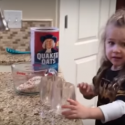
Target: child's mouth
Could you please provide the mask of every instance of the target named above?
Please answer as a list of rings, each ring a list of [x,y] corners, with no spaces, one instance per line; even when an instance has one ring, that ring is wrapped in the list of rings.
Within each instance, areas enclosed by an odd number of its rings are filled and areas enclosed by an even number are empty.
[[[112,57],[112,59],[117,60],[121,60],[123,58],[121,57]]]

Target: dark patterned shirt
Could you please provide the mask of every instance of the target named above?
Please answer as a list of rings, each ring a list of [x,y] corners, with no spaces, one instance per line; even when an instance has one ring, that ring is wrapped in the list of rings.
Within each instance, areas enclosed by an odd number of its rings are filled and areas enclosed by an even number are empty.
[[[113,86],[113,82],[112,82],[114,78],[118,76],[119,71],[113,71],[110,69],[108,69],[105,74],[103,78],[102,79],[99,89],[98,101],[97,106],[99,106],[107,104],[117,100],[121,100],[125,101],[125,86],[124,84],[124,89],[120,90],[119,90],[116,92]],[[102,123],[100,120],[96,120],[96,125],[125,125],[125,115],[122,116],[122,117],[112,121],[110,121],[106,123]]]

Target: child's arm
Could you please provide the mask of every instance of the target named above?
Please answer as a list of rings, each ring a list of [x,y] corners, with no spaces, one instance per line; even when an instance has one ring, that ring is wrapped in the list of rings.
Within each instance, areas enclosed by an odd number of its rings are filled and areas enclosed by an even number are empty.
[[[124,102],[119,100],[120,101],[114,101],[113,103],[109,103],[109,104],[94,108],[88,107],[86,107],[80,104],[76,101],[72,100],[68,100],[68,103],[69,101],[70,105],[64,105],[63,108],[67,108],[71,110],[64,111],[62,114],[66,116],[68,118],[74,118],[89,119],[98,119],[102,121],[102,122],[106,122],[119,118],[124,114],[125,114],[125,104]]]
[[[99,119],[102,120],[103,123],[113,120],[117,119],[121,117],[125,114],[125,102],[121,100],[116,100],[118,101],[115,101],[106,105],[103,105],[99,107],[103,113],[104,117],[104,119]]]
[[[115,98],[114,102],[110,103],[109,104],[100,106],[94,109],[89,108],[90,116],[87,118],[91,117],[89,118],[99,119],[103,122],[105,123],[106,122],[117,119],[123,116],[124,114],[125,116],[125,84],[123,81],[122,89],[119,89],[116,94],[116,98]],[[99,112],[99,108],[101,112],[100,113]],[[103,114],[103,118],[101,114],[101,113]]]

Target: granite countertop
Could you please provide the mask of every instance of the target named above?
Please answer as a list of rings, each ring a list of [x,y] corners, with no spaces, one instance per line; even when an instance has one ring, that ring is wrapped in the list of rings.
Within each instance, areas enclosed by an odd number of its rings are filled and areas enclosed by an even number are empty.
[[[7,53],[5,54],[0,54],[0,65],[10,65],[14,63],[21,62],[27,62],[31,61],[31,59],[30,54],[14,54],[16,55]]]
[[[51,125],[53,124],[49,122],[49,119],[44,119],[40,118],[39,112],[40,114],[40,108],[42,107],[40,103],[40,99],[39,95],[29,96],[17,95],[13,90],[12,83],[13,85],[12,74],[8,72],[9,73],[0,73],[0,125]],[[82,120],[70,120],[63,118],[58,118],[58,116],[56,116],[55,121],[57,123],[53,125],[83,125]],[[63,77],[60,71],[58,76]]]

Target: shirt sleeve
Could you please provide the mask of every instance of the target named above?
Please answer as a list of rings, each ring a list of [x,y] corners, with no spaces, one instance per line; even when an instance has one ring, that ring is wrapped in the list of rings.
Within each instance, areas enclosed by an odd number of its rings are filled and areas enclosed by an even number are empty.
[[[104,118],[105,120],[101,122],[104,123],[117,119],[121,117],[125,114],[125,102],[121,100],[116,100],[118,101],[115,101],[111,103],[104,105],[98,107],[101,109],[101,110],[104,116]]]

